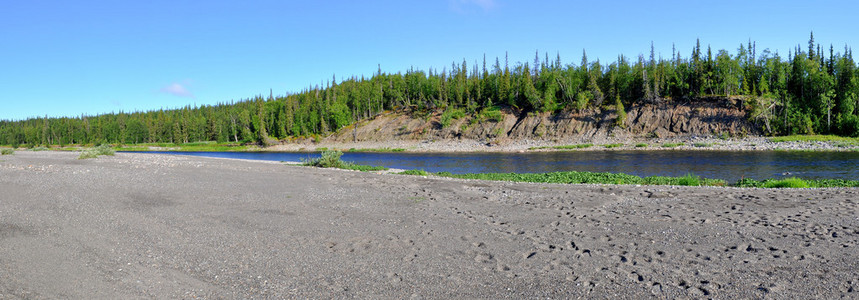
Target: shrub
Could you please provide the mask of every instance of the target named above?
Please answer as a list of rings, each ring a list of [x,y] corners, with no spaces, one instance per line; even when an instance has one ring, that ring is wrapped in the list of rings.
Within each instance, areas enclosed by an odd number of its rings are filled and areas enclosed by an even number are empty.
[[[326,168],[338,168],[342,167],[345,163],[340,159],[343,153],[341,151],[331,150],[333,151],[323,150],[320,158],[311,159],[303,161],[303,165],[308,166],[312,166]]]
[[[330,150],[332,151],[323,151],[320,158],[306,160],[302,160],[304,166],[311,166],[325,168],[336,168],[361,171],[374,171],[387,170],[387,168],[379,166],[358,165],[350,162],[341,161],[342,151]]]
[[[559,149],[577,149],[588,148],[594,146],[592,145],[594,144],[588,143],[584,144],[568,145],[555,146],[552,148]]]
[[[82,151],[78,159],[84,159],[95,158],[101,155],[114,156],[116,151],[109,146],[111,145],[103,144],[102,145]]]
[[[381,171],[388,170],[388,168],[381,166],[360,165],[356,164],[348,163],[346,163],[340,168],[345,169],[359,171],[365,172],[372,171]]]
[[[623,146],[623,144],[621,143],[612,143],[614,144],[609,144],[603,145],[605,149],[606,148],[614,148]]]
[[[1,150],[0,151],[0,155],[10,155],[14,154],[14,149],[9,149],[5,148]]]
[[[442,114],[440,120],[440,122],[442,126],[442,128],[445,128],[451,125],[451,121],[457,119],[461,118],[465,116],[464,112],[460,109],[456,109],[448,107]]]
[[[810,187],[808,183],[804,180],[796,177],[790,177],[792,178],[787,178],[780,180],[770,180],[764,182],[763,187],[768,188],[806,188]]]
[[[405,175],[409,175],[428,176],[429,174],[429,173],[423,170],[407,170],[396,174]]]
[[[698,142],[693,144],[694,147],[709,147],[713,145],[710,143]]]
[[[646,143],[638,143],[640,144],[636,144],[635,147],[638,148],[644,148],[648,147],[648,144]]]
[[[691,174],[687,174],[684,176],[679,178],[678,185],[687,186],[699,186],[700,184],[700,178],[697,176]]]
[[[615,105],[616,107],[617,117],[615,121],[615,125],[621,128],[625,128],[625,123],[627,115],[625,111],[625,109],[621,101],[619,96],[617,96],[616,99]]]
[[[102,155],[113,156],[115,155],[115,150],[110,147],[110,145],[104,144],[102,145],[95,148],[95,149],[98,155]]]
[[[487,107],[489,108],[485,108],[479,113],[478,118],[482,121],[491,121],[496,122],[501,121],[505,118],[504,117],[501,111],[496,107]]]
[[[672,148],[684,145],[684,143],[665,143],[661,146],[664,148]]]

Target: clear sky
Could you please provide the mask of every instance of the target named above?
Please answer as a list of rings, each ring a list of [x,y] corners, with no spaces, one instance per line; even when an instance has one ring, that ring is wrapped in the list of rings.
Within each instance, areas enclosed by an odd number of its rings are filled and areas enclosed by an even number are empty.
[[[336,74],[338,81],[345,77],[373,74],[379,64],[384,72],[396,73],[412,67],[441,69],[466,59],[469,65],[486,57],[489,65],[508,51],[510,62],[533,62],[535,50],[553,57],[559,53],[564,63],[580,63],[583,48],[591,60],[614,61],[620,53],[635,58],[640,54],[649,55],[651,40],[660,54],[669,58],[673,44],[687,58],[698,37],[703,44],[735,53],[740,43],[756,40],[759,53],[766,47],[785,55],[796,44],[806,48],[809,32],[814,31],[815,40],[827,48],[833,43],[837,52],[859,43],[859,1],[525,1],[503,0],[347,1],[188,1],[182,0],[112,1],[30,1],[0,2],[0,120],[16,120],[30,117],[95,115],[123,110],[127,112],[226,102],[268,94],[270,89],[281,95],[328,81]]]

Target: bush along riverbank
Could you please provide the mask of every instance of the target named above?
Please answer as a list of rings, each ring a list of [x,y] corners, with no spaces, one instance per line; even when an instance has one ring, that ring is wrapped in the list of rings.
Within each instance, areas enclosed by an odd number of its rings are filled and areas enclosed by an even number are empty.
[[[723,180],[704,178],[690,173],[680,177],[660,176],[653,176],[643,177],[621,173],[583,172],[576,171],[537,173],[481,173],[453,174],[449,172],[430,173],[423,170],[397,170],[400,172],[387,172],[402,175],[433,176],[452,178],[520,182],[572,184],[608,184],[631,185],[665,185],[688,186],[724,186],[770,188],[815,188],[838,187],[859,187],[859,180],[823,179],[805,179],[793,177],[781,179],[768,179],[760,181],[744,178],[735,183],[730,184]],[[358,165],[340,160],[343,152],[337,151],[323,151],[320,158],[304,161],[302,165],[329,168],[336,168],[363,171],[388,171],[385,167]]]
[[[859,187],[859,180],[823,179],[805,179],[793,177],[782,179],[768,179],[760,181],[752,179],[743,179],[733,184],[729,184],[723,180],[703,178],[692,174],[688,174],[680,177],[655,176],[643,177],[620,173],[606,173],[569,171],[569,172],[533,173],[485,173],[453,174],[446,172],[433,173],[432,175],[451,178],[540,183],[583,184],[610,184],[633,185],[665,185],[688,186],[724,186],[770,188],[816,188],[839,187]]]

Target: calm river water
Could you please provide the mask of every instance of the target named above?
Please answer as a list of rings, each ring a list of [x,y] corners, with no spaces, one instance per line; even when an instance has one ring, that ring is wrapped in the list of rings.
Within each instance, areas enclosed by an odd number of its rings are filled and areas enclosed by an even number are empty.
[[[859,152],[794,152],[772,151],[704,151],[661,150],[657,151],[581,151],[518,153],[345,153],[341,159],[359,164],[404,169],[422,169],[429,172],[474,173],[494,172],[503,173],[532,173],[562,171],[581,171],[623,173],[641,176],[682,176],[689,173],[708,178],[723,179],[732,183],[743,177],[758,179],[789,177],[793,176],[811,179],[829,178],[855,180],[859,179]],[[319,157],[319,153],[265,152],[148,152],[165,154],[295,162],[314,157]]]

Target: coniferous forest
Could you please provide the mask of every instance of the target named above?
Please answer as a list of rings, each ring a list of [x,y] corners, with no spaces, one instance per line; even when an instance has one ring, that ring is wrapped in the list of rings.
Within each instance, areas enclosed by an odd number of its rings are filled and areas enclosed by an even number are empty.
[[[313,86],[299,92],[282,96],[258,96],[229,103],[141,112],[122,112],[88,116],[0,121],[0,145],[17,146],[118,143],[183,143],[203,141],[258,143],[264,144],[287,137],[324,135],[387,110],[406,108],[419,110],[455,108],[472,114],[488,107],[511,107],[526,113],[606,107],[611,109],[627,107],[637,102],[695,101],[699,97],[712,95],[742,96],[752,119],[770,135],[815,134],[859,135],[859,73],[850,48],[823,47],[815,42],[812,34],[807,44],[790,50],[786,56],[768,49],[759,51],[755,42],[741,43],[734,52],[704,48],[698,40],[688,57],[673,49],[670,57],[657,57],[652,45],[649,55],[632,58],[621,55],[613,62],[590,61],[584,52],[580,64],[563,64],[560,56],[537,52],[533,62],[509,63],[506,58],[470,63],[463,61],[442,69],[412,70],[386,74],[380,69],[371,77],[332,78],[323,86]]]

